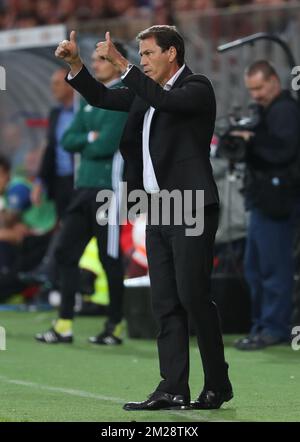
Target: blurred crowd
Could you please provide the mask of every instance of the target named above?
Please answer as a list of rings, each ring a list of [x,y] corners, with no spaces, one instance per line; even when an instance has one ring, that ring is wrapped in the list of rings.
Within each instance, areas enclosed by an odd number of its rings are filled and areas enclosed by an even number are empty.
[[[151,18],[154,22],[158,23],[163,15],[165,21],[171,21],[176,15],[186,11],[203,11],[212,10],[218,8],[237,8],[244,5],[254,4],[265,5],[278,5],[287,3],[289,0],[60,0],[0,0],[0,29],[28,28],[30,27],[55,24],[60,23],[66,23],[70,26],[74,26],[78,22],[83,22],[98,19],[104,19],[125,17],[132,18]]]

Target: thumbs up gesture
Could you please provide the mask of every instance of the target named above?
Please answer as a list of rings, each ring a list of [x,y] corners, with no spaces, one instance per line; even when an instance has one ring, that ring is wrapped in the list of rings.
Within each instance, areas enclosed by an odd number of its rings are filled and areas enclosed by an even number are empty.
[[[96,47],[96,51],[99,57],[100,57],[104,58],[115,66],[117,70],[121,72],[125,71],[127,67],[128,63],[128,62],[118,51],[113,43],[111,39],[110,32],[106,32],[105,37],[105,41],[97,43]]]
[[[110,33],[108,30],[105,35],[105,39],[107,43],[112,43],[111,36],[110,37]]]
[[[79,55],[79,50],[76,39],[76,33],[73,29],[70,34],[70,40],[64,40],[60,42],[55,52],[55,56],[58,58],[62,59],[71,66],[71,67],[75,65],[82,66],[82,62]]]

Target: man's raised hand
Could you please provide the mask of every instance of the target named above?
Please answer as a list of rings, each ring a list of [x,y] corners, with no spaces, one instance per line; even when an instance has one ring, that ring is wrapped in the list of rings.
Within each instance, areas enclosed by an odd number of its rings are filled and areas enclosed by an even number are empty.
[[[110,32],[106,32],[105,37],[105,41],[97,43],[96,51],[99,57],[103,57],[104,58],[111,63],[118,69],[122,72],[122,71],[126,70],[127,64],[128,66],[128,61],[119,53],[111,39]]]
[[[77,73],[82,67],[82,62],[80,58],[78,45],[76,39],[76,33],[73,29],[70,34],[70,40],[64,40],[60,42],[55,52],[55,57],[62,59],[69,64],[73,73]]]

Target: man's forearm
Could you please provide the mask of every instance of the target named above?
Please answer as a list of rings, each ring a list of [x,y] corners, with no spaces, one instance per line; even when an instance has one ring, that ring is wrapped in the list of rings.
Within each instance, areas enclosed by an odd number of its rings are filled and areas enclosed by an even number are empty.
[[[135,95],[126,88],[121,88],[111,89],[107,88],[93,77],[88,71],[84,65],[83,65],[80,73],[71,79],[67,77],[66,80],[69,84],[83,96],[90,105],[116,111],[128,112],[134,99]]]
[[[129,61],[123,57],[120,57],[115,64],[119,70],[122,75],[125,73],[130,65]]]
[[[77,57],[79,58],[73,61],[75,62],[69,63],[69,64],[71,76],[74,77],[80,72],[83,66],[83,63],[80,57]]]

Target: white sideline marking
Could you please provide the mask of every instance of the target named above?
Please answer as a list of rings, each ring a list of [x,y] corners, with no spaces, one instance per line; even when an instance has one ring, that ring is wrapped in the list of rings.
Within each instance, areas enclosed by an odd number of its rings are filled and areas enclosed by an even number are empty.
[[[41,390],[66,394],[74,396],[92,399],[111,402],[119,404],[123,404],[126,403],[126,400],[120,398],[94,394],[86,391],[65,388],[57,387],[53,387],[36,383],[26,381],[9,379],[0,375],[0,381],[11,384],[24,386]],[[178,411],[166,410],[163,412],[173,415],[177,416],[183,418],[181,419],[187,418],[192,421],[197,422],[197,421],[204,422],[210,421],[221,422],[228,422],[228,420],[222,420],[218,419],[206,418],[202,417],[198,412],[182,411]]]
[[[25,386],[28,387],[55,392],[72,395],[74,396],[87,398],[118,403],[122,403],[127,402],[120,398],[110,397],[102,395],[98,395],[88,392],[80,390],[70,389],[58,387],[53,387],[36,383],[19,380],[8,379],[4,377],[0,376],[0,380],[6,383]]]

